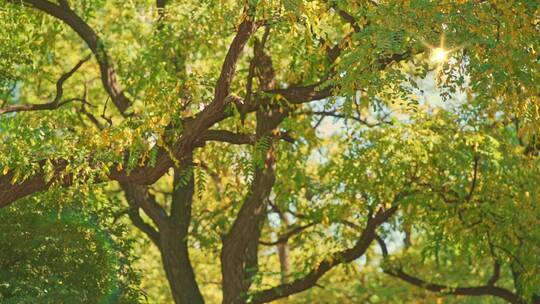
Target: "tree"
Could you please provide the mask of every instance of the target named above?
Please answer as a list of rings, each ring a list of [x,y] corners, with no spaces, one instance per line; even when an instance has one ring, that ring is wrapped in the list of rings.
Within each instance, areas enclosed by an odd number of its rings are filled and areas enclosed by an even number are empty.
[[[397,279],[439,294],[495,297],[511,303],[538,302],[538,232],[526,229],[538,223],[538,147],[537,143],[539,80],[537,1],[452,1],[447,3],[427,1],[261,1],[120,3],[31,0],[12,0],[3,5],[2,34],[0,133],[1,147],[0,206],[4,207],[38,193],[68,189],[87,189],[104,184],[123,193],[131,222],[158,248],[175,303],[204,303],[192,253],[203,252],[220,263],[222,303],[267,303],[312,289],[322,277],[345,264],[354,264],[378,243],[384,272]],[[440,277],[409,273],[418,257],[436,265],[457,265],[463,271],[463,258],[481,267],[471,275],[441,276],[457,283],[439,283]],[[448,102],[465,99],[464,105],[437,113],[423,110],[421,79],[436,75],[438,92]],[[401,252],[389,249],[387,242],[397,231],[407,235]],[[321,124],[328,126],[328,117],[335,118],[333,134],[320,135]]]

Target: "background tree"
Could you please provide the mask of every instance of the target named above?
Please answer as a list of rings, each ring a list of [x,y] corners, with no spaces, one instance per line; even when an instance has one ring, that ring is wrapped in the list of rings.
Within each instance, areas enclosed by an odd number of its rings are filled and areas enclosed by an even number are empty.
[[[126,226],[114,221],[115,213],[105,196],[97,190],[88,195],[76,190],[69,193],[57,193],[51,192],[24,199],[2,211],[0,225],[3,232],[0,242],[3,249],[0,256],[0,276],[2,284],[0,286],[0,302],[7,303],[139,303],[144,296],[139,287],[139,276],[132,267],[131,248],[132,243],[128,236]]]
[[[353,2],[343,1],[151,2],[124,3],[31,0],[3,2],[2,16],[0,137],[1,145],[0,207],[46,192],[106,186],[112,199],[120,190],[130,221],[158,248],[174,303],[202,303],[209,296],[201,286],[208,265],[201,265],[201,256],[220,265],[221,277],[213,278],[210,285],[219,287],[223,303],[265,303],[290,297],[291,302],[318,285],[325,275],[359,266],[359,258],[370,259],[363,264],[383,270],[389,277],[370,274],[374,281],[394,278],[434,293],[458,296],[487,296],[513,303],[538,302],[538,233],[527,228],[539,222],[537,179],[538,82],[538,3],[534,1],[377,1]],[[423,93],[422,81],[432,78],[437,81],[436,93],[456,107],[438,112],[424,105],[438,98]],[[397,233],[406,235],[404,244],[391,240]]]

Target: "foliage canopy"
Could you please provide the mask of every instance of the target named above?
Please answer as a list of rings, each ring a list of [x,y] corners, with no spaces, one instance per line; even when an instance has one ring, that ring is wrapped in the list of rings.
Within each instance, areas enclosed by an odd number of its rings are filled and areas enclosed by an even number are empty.
[[[9,303],[42,302],[128,303],[149,302],[199,303],[334,302],[400,303],[409,301],[430,303],[443,298],[450,303],[540,303],[540,193],[539,123],[540,119],[540,6],[538,1],[382,1],[307,1],[303,0],[233,1],[88,1],[0,0],[0,213],[2,236],[0,299]],[[141,271],[141,285],[134,267]]]

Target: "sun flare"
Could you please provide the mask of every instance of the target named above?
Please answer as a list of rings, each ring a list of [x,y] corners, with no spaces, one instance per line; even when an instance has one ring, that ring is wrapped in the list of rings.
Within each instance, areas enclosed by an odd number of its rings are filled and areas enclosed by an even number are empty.
[[[448,51],[441,47],[439,47],[432,50],[432,52],[431,57],[432,61],[439,63],[446,61],[447,57]]]

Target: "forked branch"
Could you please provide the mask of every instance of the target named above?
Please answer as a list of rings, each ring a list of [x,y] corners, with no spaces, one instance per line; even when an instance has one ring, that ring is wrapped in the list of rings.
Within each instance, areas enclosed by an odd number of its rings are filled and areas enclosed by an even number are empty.
[[[90,59],[90,56],[89,56],[79,61],[72,69],[65,73],[57,80],[56,85],[56,94],[53,100],[47,103],[41,104],[18,104],[7,106],[9,107],[0,108],[0,115],[3,114],[13,112],[33,111],[46,110],[51,110],[56,109],[72,101],[80,100],[81,99],[73,98],[62,101],[63,93],[63,86],[64,82],[68,80],[84,63]]]

